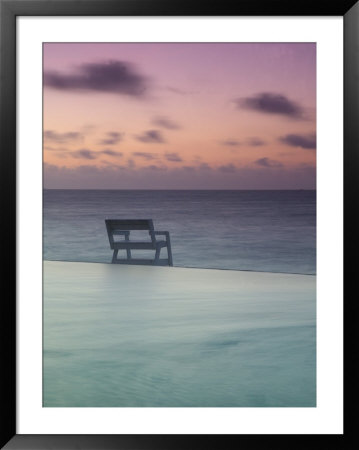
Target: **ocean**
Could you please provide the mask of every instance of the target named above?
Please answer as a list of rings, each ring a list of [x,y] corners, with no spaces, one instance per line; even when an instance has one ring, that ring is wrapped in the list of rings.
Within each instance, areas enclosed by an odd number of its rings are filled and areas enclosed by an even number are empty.
[[[267,191],[215,190],[45,190],[43,200],[43,254],[45,260],[111,263],[112,254],[105,227],[105,218],[153,219],[156,230],[166,230],[170,232],[174,265],[180,267],[224,269],[305,274],[316,274],[316,190],[277,190]]]

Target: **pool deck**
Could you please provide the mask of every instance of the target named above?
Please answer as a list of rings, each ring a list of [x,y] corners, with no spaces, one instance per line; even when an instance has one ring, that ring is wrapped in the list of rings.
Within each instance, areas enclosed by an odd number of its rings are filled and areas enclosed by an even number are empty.
[[[315,406],[315,377],[316,276],[223,270],[44,261],[44,406],[214,406]]]

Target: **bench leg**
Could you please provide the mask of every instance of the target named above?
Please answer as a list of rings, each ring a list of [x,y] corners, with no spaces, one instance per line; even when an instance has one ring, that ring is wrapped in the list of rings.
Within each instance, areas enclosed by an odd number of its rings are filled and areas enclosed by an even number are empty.
[[[170,238],[169,233],[168,233],[166,237],[167,249],[168,260],[168,264],[169,266],[173,266],[173,260],[171,246]]]
[[[154,264],[158,263],[161,249],[160,247],[156,249]]]
[[[115,263],[117,261],[118,249],[115,249],[113,253],[112,262],[113,263]]]
[[[172,255],[171,246],[169,246],[171,245],[167,246],[168,262],[169,266],[173,266],[173,262]]]
[[[127,257],[127,259],[131,259],[131,251],[130,249],[126,249]],[[128,232],[125,236],[125,240],[128,241],[129,241],[129,234]]]

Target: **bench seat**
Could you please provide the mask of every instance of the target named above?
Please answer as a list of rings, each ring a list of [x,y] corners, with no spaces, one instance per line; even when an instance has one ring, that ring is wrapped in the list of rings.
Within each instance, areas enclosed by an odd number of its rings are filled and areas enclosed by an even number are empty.
[[[156,241],[156,243],[154,243],[146,241],[130,241],[114,242],[114,248],[121,249],[155,249],[159,247],[166,247],[167,245],[166,241],[162,240],[160,241]]]

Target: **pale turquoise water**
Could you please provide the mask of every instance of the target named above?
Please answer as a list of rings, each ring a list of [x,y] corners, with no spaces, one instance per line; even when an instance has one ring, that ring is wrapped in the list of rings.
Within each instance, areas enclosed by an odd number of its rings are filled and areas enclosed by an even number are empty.
[[[44,406],[89,407],[294,407],[316,406],[315,276],[157,267],[122,266],[102,264],[44,262]]]

